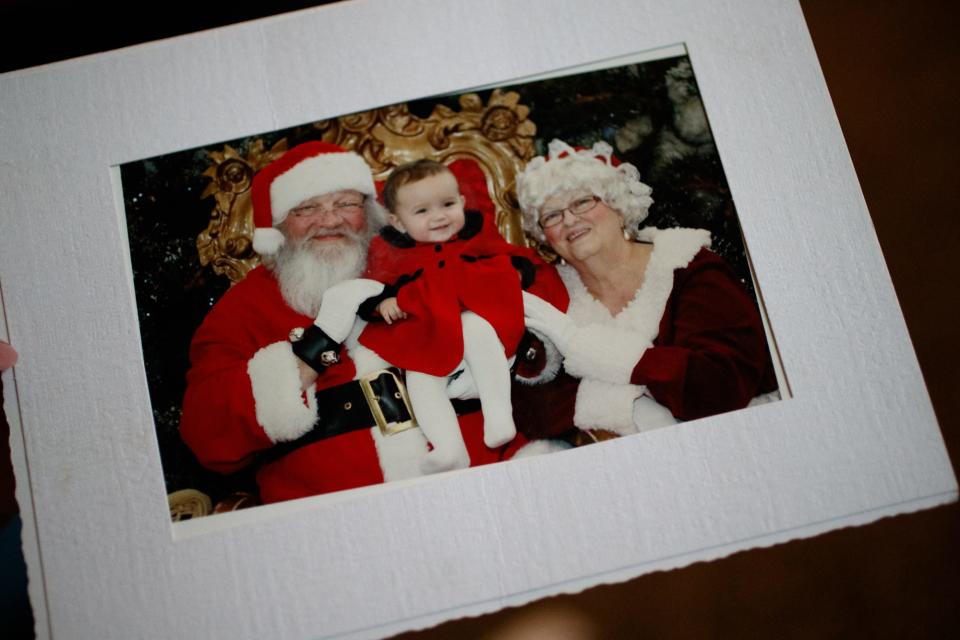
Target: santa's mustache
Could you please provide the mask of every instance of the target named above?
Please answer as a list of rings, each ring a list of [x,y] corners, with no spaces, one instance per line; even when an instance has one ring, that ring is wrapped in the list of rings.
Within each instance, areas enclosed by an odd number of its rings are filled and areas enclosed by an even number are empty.
[[[297,247],[301,247],[314,238],[341,236],[351,241],[359,243],[365,241],[365,234],[362,234],[349,227],[343,225],[339,227],[319,229],[315,230],[303,236],[295,243]]]

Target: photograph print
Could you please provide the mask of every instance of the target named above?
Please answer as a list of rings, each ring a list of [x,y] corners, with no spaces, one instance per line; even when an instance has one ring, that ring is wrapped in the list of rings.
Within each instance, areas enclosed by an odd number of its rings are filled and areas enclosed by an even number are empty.
[[[757,290],[763,274],[753,274],[739,221],[688,54],[681,45],[579,70],[409,101],[129,163],[120,169],[144,360],[172,521],[176,521],[571,449],[778,400],[784,385]]]

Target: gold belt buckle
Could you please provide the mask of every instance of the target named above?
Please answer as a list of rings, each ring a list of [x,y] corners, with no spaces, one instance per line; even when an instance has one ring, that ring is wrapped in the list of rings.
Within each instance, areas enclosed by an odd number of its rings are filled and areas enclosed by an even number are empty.
[[[413,411],[406,388],[399,376],[391,370],[381,369],[359,378],[360,387],[378,427],[384,436],[390,436],[418,426]],[[379,402],[379,398],[376,394],[371,383],[379,378],[382,374],[387,374],[394,379],[400,396],[411,418],[402,422],[388,423]]]

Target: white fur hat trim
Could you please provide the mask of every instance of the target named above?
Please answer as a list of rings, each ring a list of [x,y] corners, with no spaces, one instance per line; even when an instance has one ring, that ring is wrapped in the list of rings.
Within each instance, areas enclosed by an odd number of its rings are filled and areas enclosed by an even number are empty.
[[[291,209],[309,198],[341,190],[355,190],[365,195],[375,197],[376,193],[370,168],[360,156],[351,152],[326,153],[304,159],[274,179],[270,185],[270,196],[272,217],[274,226],[281,224]]]

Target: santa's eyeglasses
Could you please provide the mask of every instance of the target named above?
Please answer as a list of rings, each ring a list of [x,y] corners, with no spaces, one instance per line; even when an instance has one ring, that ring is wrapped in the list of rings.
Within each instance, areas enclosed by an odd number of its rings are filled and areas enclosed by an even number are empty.
[[[296,217],[306,217],[328,212],[341,216],[342,215],[356,213],[362,209],[365,202],[364,198],[353,198],[335,202],[328,207],[321,204],[307,204],[296,207],[290,210],[289,215]]]

